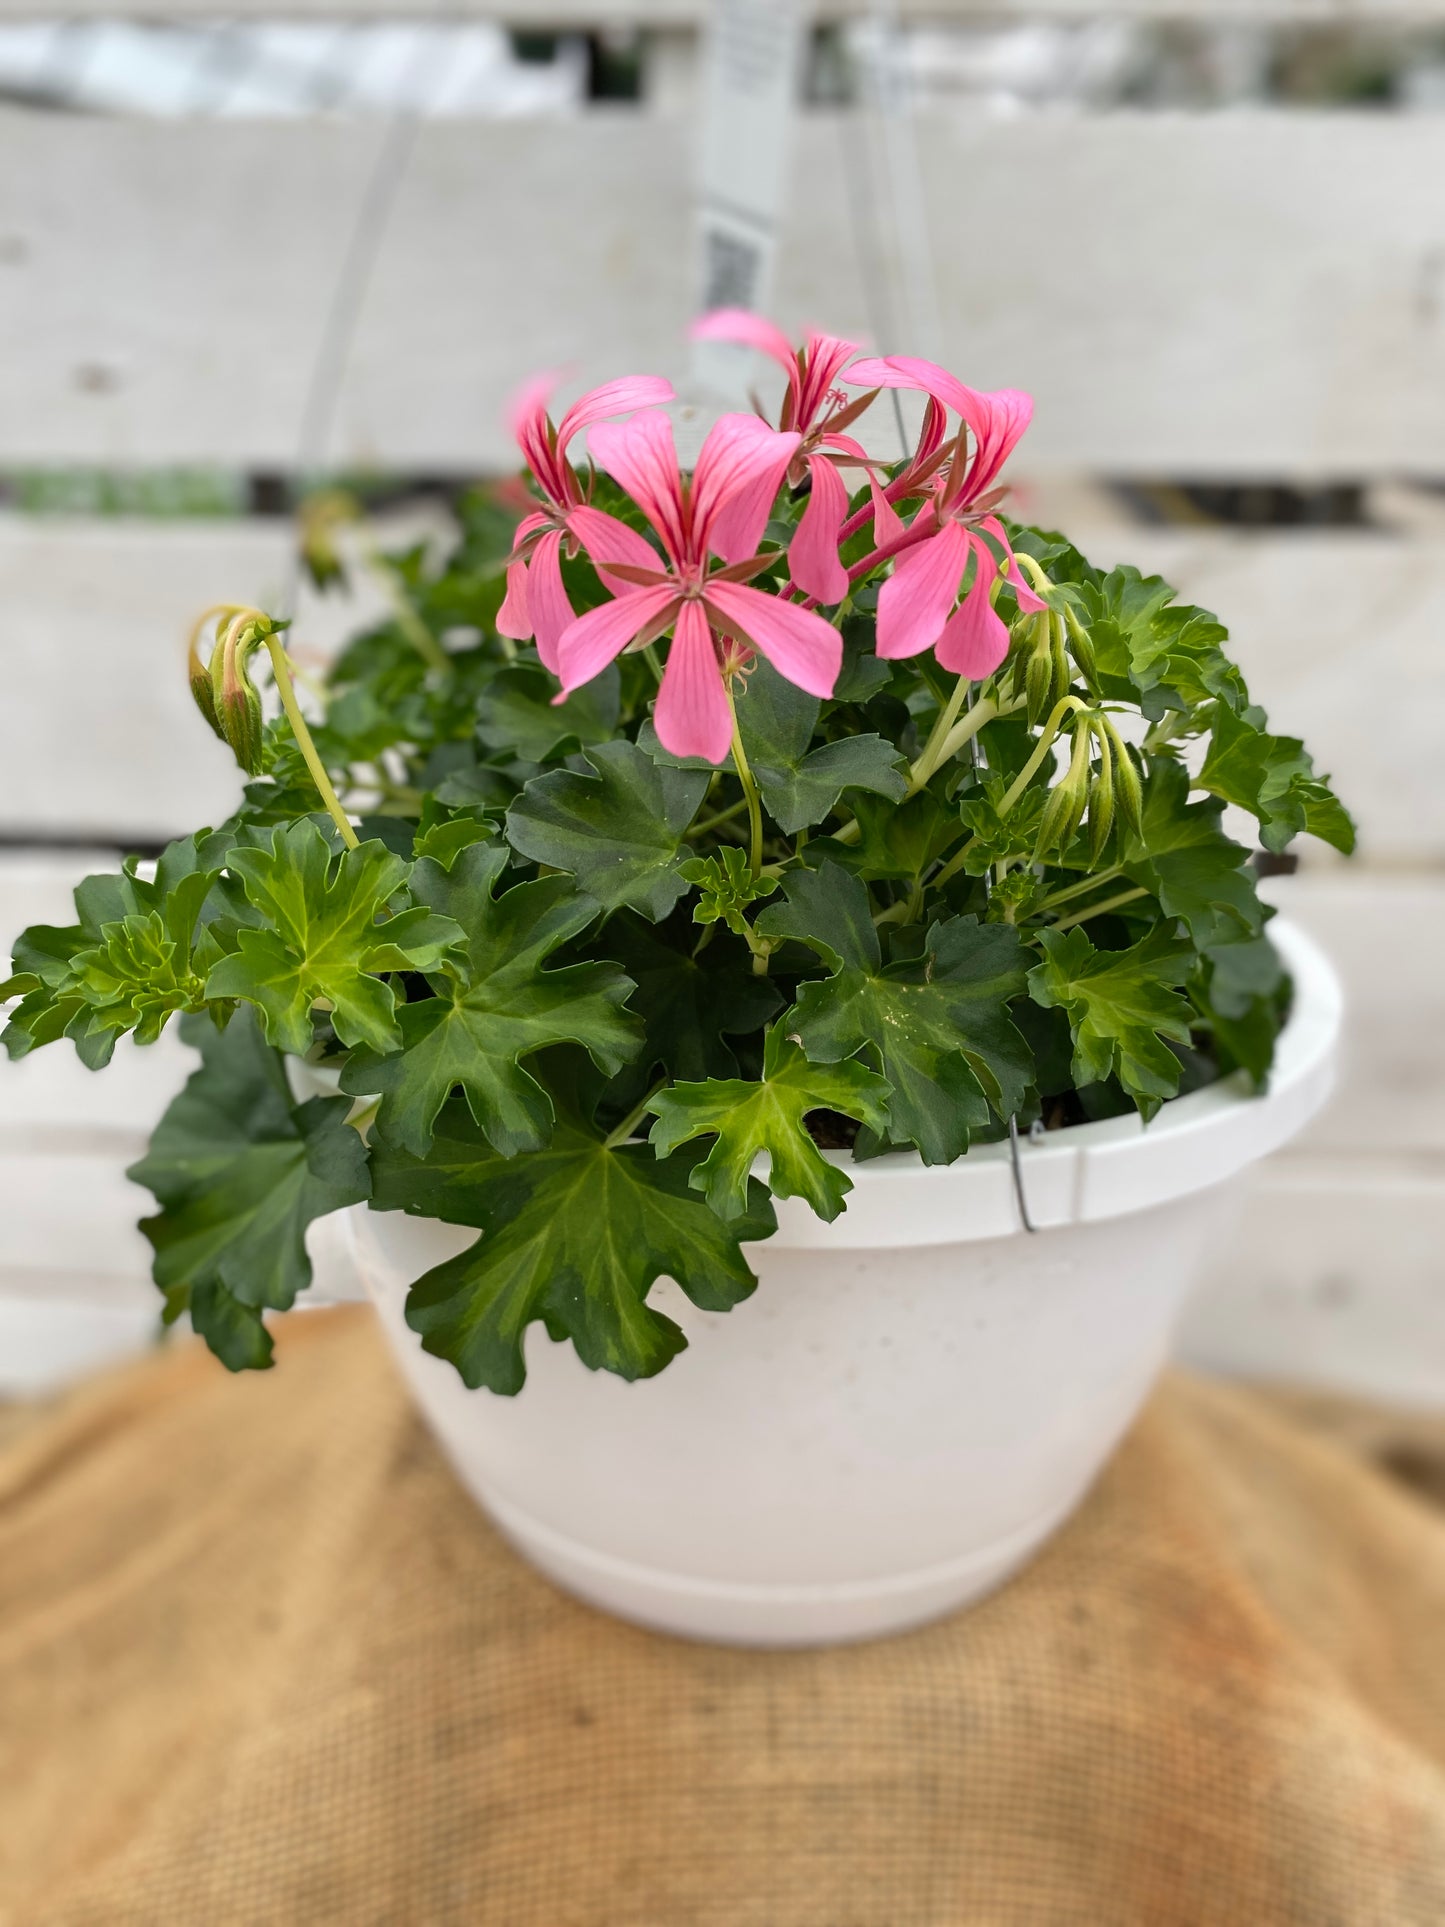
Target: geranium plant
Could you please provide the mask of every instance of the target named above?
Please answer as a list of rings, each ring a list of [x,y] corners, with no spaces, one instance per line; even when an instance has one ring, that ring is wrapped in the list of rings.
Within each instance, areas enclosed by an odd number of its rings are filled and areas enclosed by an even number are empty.
[[[304,1233],[320,1215],[366,1200],[477,1229],[471,1248],[415,1280],[408,1322],[472,1386],[518,1390],[526,1329],[538,1319],[593,1367],[639,1378],[666,1366],[684,1339],[647,1298],[665,1273],[699,1306],[726,1311],[754,1289],[746,1248],[775,1228],[773,1198],[799,1198],[828,1221],[847,1207],[849,1161],[903,1151],[945,1166],[980,1141],[1159,1105],[1226,1072],[1265,1080],[1290,991],[1269,939],[1248,850],[1221,827],[1227,803],[1252,813],[1269,852],[1304,830],[1348,851],[1352,825],[1297,740],[1270,733],[1213,618],[1131,568],[1095,569],[1062,537],[1004,519],[1002,472],[1032,413],[1026,394],[974,392],[940,368],[812,334],[800,349],[754,317],[723,313],[702,328],[761,347],[787,375],[780,421],[726,414],[682,471],[660,380],[620,380],[552,421],[547,382],[521,396],[515,422],[531,484],[469,500],[459,547],[439,572],[421,549],[391,559],[397,614],[347,648],[305,713],[279,622],[248,606],[211,610],[192,644],[192,689],[250,779],[231,819],[79,886],[73,926],[29,929],[16,944],[7,1042],[14,1056],[65,1036],[97,1068],[127,1031],[145,1044],[176,1016],[202,1060],[133,1173],[160,1205],[144,1223],[168,1320],[184,1315],[233,1369],[270,1362],[264,1313],[289,1307],[311,1278]],[[925,397],[917,446],[896,465],[866,454],[859,423],[885,387]],[[302,521],[314,573],[335,575],[336,497]],[[285,1057],[339,1073],[339,1095],[309,1095]]]

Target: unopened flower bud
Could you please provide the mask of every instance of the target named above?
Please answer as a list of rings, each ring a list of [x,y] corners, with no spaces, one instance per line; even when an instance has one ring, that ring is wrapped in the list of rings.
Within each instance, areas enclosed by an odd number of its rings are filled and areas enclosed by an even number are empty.
[[[1058,699],[1054,692],[1055,670],[1051,640],[1051,624],[1048,612],[1043,612],[1032,619],[1030,647],[1025,670],[1025,689],[1028,723],[1036,726],[1047,716]]]
[[[1110,724],[1111,745],[1113,752],[1113,787],[1115,800],[1122,822],[1137,836],[1142,836],[1143,797],[1140,776],[1131,751]]]
[[[1096,678],[1096,662],[1091,638],[1074,608],[1066,604],[1065,611],[1070,649],[1075,661],[1087,681],[1092,685]]]
[[[1076,721],[1073,734],[1073,749],[1069,768],[1063,780],[1050,791],[1043,811],[1035,851],[1035,861],[1041,860],[1051,851],[1066,849],[1079,827],[1089,801],[1090,789],[1089,750],[1092,739],[1091,719],[1086,714]]]
[[[1101,774],[1095,776],[1089,785],[1088,800],[1089,846],[1091,861],[1097,863],[1107,845],[1113,826],[1115,811],[1115,792],[1113,783]]]
[[[1063,620],[1056,616],[1050,616],[1049,621],[1051,663],[1052,667],[1051,702],[1056,704],[1068,694],[1072,679],[1072,675],[1064,638]]]

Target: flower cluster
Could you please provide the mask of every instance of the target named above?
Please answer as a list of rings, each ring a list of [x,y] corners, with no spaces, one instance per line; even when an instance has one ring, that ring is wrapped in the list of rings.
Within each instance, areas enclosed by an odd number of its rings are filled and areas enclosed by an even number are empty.
[[[499,630],[518,641],[535,636],[540,657],[562,682],[560,702],[621,655],[671,637],[653,718],[658,738],[672,755],[724,762],[736,732],[731,683],[760,654],[792,684],[822,699],[833,695],[843,653],[838,629],[817,607],[845,607],[854,586],[894,563],[878,599],[877,653],[893,660],[933,649],[944,668],[972,680],[991,676],[1009,652],[1009,630],[995,605],[1006,586],[1021,613],[1039,613],[1047,606],[1023,578],[997,509],[1005,493],[998,477],[1032,417],[1032,398],[1018,391],[978,392],[933,363],[909,357],[859,358],[859,344],[811,331],[796,351],[779,330],[749,313],[724,309],[697,323],[696,336],[753,345],[780,364],[788,380],[776,429],[756,415],[724,414],[709,432],[690,476],[680,468],[669,419],[658,404],[673,398],[667,383],[646,376],[616,381],[583,396],[555,427],[546,411],[554,377],[531,383],[515,405],[513,428],[545,506],[528,514],[518,528]],[[887,478],[851,431],[884,387],[918,390],[928,399],[916,447],[897,473]],[[590,455],[635,504],[657,540],[587,502],[567,448],[585,427]],[[585,552],[613,599],[578,616],[568,599],[560,568],[563,550]],[[784,553],[764,540],[779,489],[785,484],[808,499]],[[871,523],[871,547],[847,565],[845,545]],[[864,497],[854,509],[842,472],[856,470]]]

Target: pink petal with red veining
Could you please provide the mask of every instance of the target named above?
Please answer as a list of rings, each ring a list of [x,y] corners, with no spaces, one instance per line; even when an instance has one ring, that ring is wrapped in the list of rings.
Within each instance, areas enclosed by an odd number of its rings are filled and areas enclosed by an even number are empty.
[[[887,660],[917,655],[935,643],[953,607],[967,563],[970,541],[956,522],[948,521],[934,534],[904,556],[879,592],[876,653]]]
[[[516,640],[526,640],[533,635],[533,626],[528,607],[527,584],[527,564],[525,559],[513,556],[506,569],[506,593],[496,619],[496,629],[500,635]]]
[[[701,756],[716,764],[726,759],[732,738],[732,716],[706,614],[701,604],[695,600],[682,602],[652,719],[659,740],[669,753],[678,757]]]
[[[527,606],[540,657],[545,666],[555,674],[558,670],[557,645],[562,634],[574,620],[574,612],[563,583],[560,567],[562,535],[558,530],[550,530],[539,538],[531,558],[527,586]]]
[[[558,428],[558,446],[564,451],[577,433],[597,422],[639,409],[660,407],[676,399],[671,382],[659,377],[635,376],[617,379],[585,394],[566,411]]]
[[[967,419],[970,404],[975,392],[937,364],[916,357],[904,356],[859,359],[847,370],[846,379],[850,386],[900,388],[916,390],[929,394]]]
[[[1021,568],[1003,525],[997,517],[986,517],[980,526],[1000,544],[1009,565],[1007,581],[1015,596],[1019,609],[1026,613],[1039,613],[1048,607],[1047,602],[1034,591]]]
[[[848,491],[835,465],[823,456],[810,460],[811,492],[789,549],[789,566],[793,582],[818,602],[832,606],[842,601],[848,590],[849,576],[839,558],[839,533],[848,513]]]
[[[858,343],[809,331],[805,351],[805,368],[798,408],[798,426],[805,429],[813,422],[847,362],[857,352]]]
[[[664,560],[639,532],[606,512],[583,505],[569,511],[567,529],[579,540],[604,583],[616,595],[625,594],[638,585],[608,573],[606,563],[612,562],[666,573]]]
[[[842,662],[842,641],[839,632],[821,616],[771,594],[747,586],[712,579],[706,587],[706,600],[719,625],[756,648],[785,678],[814,696],[831,696]]]
[[[710,549],[728,563],[743,560],[756,552],[786,470],[802,441],[799,433],[775,431],[754,415],[735,413],[721,416],[709,433],[700,451],[693,478],[691,542],[697,560]]]
[[[935,653],[940,665],[951,672],[977,681],[993,673],[1008,656],[1009,630],[992,606],[989,592],[998,572],[995,558],[984,543],[975,540],[973,547],[976,563],[975,579],[959,610],[947,621]]]
[[[975,500],[992,486],[1008,457],[1030,424],[1033,410],[1032,396],[1022,391],[1005,390],[973,394],[974,413],[964,415],[976,438],[976,446],[963,494],[963,500]]]
[[[749,311],[735,308],[716,309],[693,323],[688,330],[689,339],[728,342],[750,347],[767,355],[785,369],[792,383],[796,378],[796,361],[794,349],[786,334],[774,324]]]
[[[558,674],[567,695],[596,676],[644,629],[678,601],[675,590],[664,586],[656,588],[635,589],[576,618],[561,636],[557,644]]]
[[[648,409],[636,414],[625,424],[599,423],[590,430],[589,446],[596,460],[634,499],[658,533],[674,562],[684,561],[687,547],[684,530],[682,484],[670,419],[660,411]]]

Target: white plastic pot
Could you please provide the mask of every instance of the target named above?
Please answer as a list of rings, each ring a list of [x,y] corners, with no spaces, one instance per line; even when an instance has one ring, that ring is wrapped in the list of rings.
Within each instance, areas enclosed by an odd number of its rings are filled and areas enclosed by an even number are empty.
[[[954,1166],[928,1169],[910,1154],[847,1167],[855,1185],[844,1215],[826,1226],[795,1200],[779,1204],[777,1236],[748,1250],[759,1290],[729,1315],[700,1312],[666,1279],[652,1297],[685,1331],[690,1347],[657,1378],[633,1384],[588,1369],[535,1325],[526,1339],[527,1384],[514,1400],[466,1390],[451,1366],[424,1353],[403,1319],[408,1282],[473,1241],[473,1232],[399,1214],[353,1213],[357,1256],[366,1286],[418,1401],[465,1484],[519,1551],[570,1592],[623,1617],[688,1638],[773,1646],[823,1644],[893,1633],[971,1602],[1017,1570],[1074,1509],[1150,1391],[1211,1232],[1230,1216],[1222,1186],[1292,1136],[1321,1105],[1331,1085],[1342,1001],[1333,971],[1311,941],[1279,920],[1270,929],[1294,976],[1296,994],[1268,1094],[1256,1097],[1236,1078],[1170,1103],[1147,1129],[1134,1116],[1059,1131],[1020,1152],[1034,1235],[1023,1232],[1006,1144],[979,1147]]]

